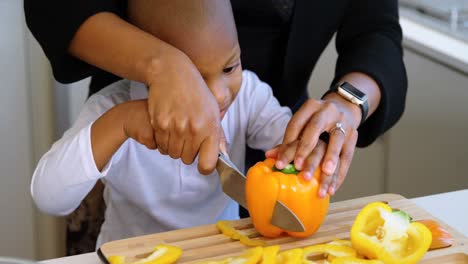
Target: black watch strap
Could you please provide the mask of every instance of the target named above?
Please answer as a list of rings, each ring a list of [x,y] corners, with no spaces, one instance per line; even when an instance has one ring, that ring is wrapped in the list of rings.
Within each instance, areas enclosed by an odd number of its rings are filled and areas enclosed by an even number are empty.
[[[327,95],[330,93],[335,92],[344,98],[352,103],[357,105],[360,107],[362,114],[360,125],[362,125],[366,119],[369,109],[367,96],[365,94],[355,87],[347,82],[342,82],[344,83],[338,83],[335,85],[322,96],[322,99]],[[342,94],[343,93],[338,92],[339,88],[346,92],[346,95]]]

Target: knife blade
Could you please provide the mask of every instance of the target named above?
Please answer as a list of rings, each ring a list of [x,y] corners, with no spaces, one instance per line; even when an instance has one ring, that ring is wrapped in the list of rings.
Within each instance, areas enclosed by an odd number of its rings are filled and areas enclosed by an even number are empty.
[[[216,169],[219,175],[223,191],[226,194],[242,206],[247,209],[247,203],[245,197],[245,186],[246,178],[245,176],[229,158],[229,157],[221,152],[220,151],[216,167]],[[271,222],[274,225],[283,229],[295,232],[303,232],[305,229],[301,221],[297,217],[289,208],[279,201],[277,201],[275,205]]]

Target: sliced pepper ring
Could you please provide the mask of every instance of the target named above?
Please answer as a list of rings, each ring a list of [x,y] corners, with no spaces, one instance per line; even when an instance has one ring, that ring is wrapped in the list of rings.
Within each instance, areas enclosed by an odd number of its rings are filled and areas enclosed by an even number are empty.
[[[303,249],[301,248],[295,248],[293,249],[292,249],[280,252],[277,256],[277,264],[301,264],[302,262]]]
[[[315,245],[309,246],[304,248],[303,259],[303,263],[314,263],[308,260],[311,255],[322,254],[326,255],[328,258],[328,260],[333,260],[334,258],[341,257],[356,257],[357,255],[357,251],[352,248],[348,246],[329,244],[317,244],[319,245]]]
[[[128,263],[125,262],[125,256],[109,256],[108,260],[110,264],[168,264],[175,263],[179,258],[183,251],[178,247],[170,245],[160,244],[154,248],[153,252],[147,257],[143,259],[134,262]]]
[[[217,228],[225,235],[229,237],[234,240],[238,240],[243,244],[247,246],[265,246],[266,244],[264,241],[256,239],[251,239],[245,234],[240,231],[235,229],[232,225],[231,221],[223,220],[221,220],[216,223]]]

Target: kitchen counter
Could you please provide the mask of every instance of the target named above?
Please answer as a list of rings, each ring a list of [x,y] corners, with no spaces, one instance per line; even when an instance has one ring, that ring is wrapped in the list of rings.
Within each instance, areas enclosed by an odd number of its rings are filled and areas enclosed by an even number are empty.
[[[407,17],[400,17],[400,24],[403,31],[403,43],[404,47],[458,71],[468,75],[468,42],[459,39],[444,33],[432,27],[417,22]]]
[[[411,200],[434,216],[453,227],[464,235],[468,237],[468,189],[458,191],[432,195],[428,196],[411,199]],[[90,253],[69,257],[44,261],[40,263],[47,264],[100,264],[102,263],[96,253]]]

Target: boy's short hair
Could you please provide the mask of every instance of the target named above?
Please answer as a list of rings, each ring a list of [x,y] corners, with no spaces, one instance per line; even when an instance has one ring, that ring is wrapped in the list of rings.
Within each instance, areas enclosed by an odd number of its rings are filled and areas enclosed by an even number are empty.
[[[214,36],[225,37],[233,37],[237,42],[237,34],[232,11],[231,5],[229,0],[130,0],[128,3],[128,15],[130,22],[144,31],[149,33],[170,44],[179,48],[186,46],[188,41],[215,41]]]

